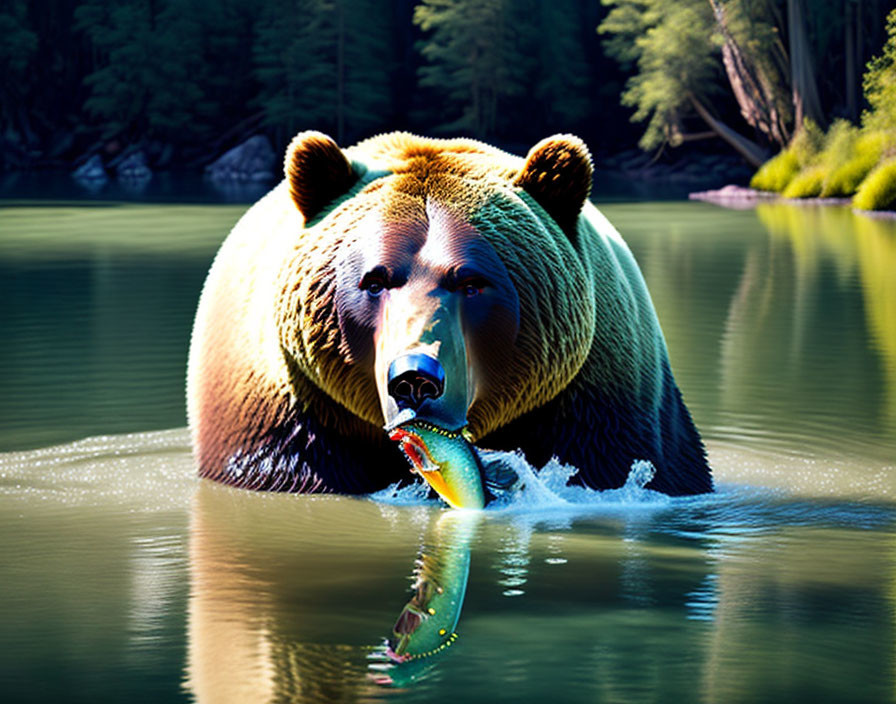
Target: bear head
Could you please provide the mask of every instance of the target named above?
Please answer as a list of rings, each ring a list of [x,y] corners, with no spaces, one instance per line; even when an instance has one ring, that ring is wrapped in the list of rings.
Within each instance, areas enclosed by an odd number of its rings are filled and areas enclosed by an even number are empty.
[[[590,189],[593,168],[585,145],[573,136],[555,136],[535,145],[524,160],[474,141],[425,139],[402,133],[374,138],[345,151],[321,132],[303,132],[293,140],[285,157],[287,189],[305,224],[280,272],[277,329],[297,397],[309,382],[361,420],[386,429],[402,448],[413,465],[450,504],[479,505],[478,471],[461,469],[470,458],[467,445],[551,400],[573,380],[588,356],[595,330],[594,282],[586,260],[577,253],[577,221]]]

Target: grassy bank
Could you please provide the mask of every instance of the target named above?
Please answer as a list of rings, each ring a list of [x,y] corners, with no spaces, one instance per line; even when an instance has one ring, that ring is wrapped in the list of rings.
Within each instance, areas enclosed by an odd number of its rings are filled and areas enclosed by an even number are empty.
[[[785,149],[764,164],[752,177],[750,184],[754,189],[778,193],[787,198],[851,198],[854,206],[864,210],[896,210],[896,132],[866,126],[861,128],[839,119],[831,127],[826,134],[811,122],[807,122]]]

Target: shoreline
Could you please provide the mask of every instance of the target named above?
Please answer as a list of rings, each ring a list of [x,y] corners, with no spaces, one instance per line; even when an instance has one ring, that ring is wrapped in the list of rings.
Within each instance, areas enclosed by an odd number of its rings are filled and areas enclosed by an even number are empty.
[[[689,193],[688,199],[705,202],[731,209],[742,210],[751,209],[761,203],[781,203],[800,206],[850,206],[852,200],[848,198],[785,198],[777,193],[766,191],[761,191],[747,187],[730,184],[718,189],[714,189]],[[879,211],[850,208],[856,214],[879,219],[891,219],[896,220],[896,210],[883,210]]]

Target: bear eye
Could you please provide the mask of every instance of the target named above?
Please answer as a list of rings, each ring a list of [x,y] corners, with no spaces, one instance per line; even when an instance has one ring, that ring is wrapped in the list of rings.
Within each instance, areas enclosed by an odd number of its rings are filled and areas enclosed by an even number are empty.
[[[488,282],[483,277],[468,277],[459,282],[456,290],[460,292],[467,298],[476,296],[482,293],[484,289],[488,286]]]
[[[385,271],[382,267],[378,267],[364,275],[359,285],[359,288],[366,291],[369,295],[376,297],[382,294],[387,287]]]

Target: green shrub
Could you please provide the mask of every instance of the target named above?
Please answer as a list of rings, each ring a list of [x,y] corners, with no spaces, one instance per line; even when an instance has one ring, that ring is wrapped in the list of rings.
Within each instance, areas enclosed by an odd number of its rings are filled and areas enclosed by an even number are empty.
[[[799,162],[795,154],[790,149],[785,149],[763,164],[751,179],[750,185],[753,189],[781,193],[800,170]]]
[[[861,133],[856,130],[854,134],[842,137],[831,149],[831,165],[821,193],[822,197],[847,197],[855,194],[863,180],[882,158],[888,139],[884,132],[869,132]]]
[[[821,193],[825,181],[825,177],[828,172],[824,165],[819,164],[805,168],[791,180],[783,192],[783,196],[787,198],[805,198],[818,197]]]
[[[751,179],[750,186],[755,189],[783,193],[789,184],[801,170],[813,163],[821,150],[824,143],[824,134],[818,126],[810,120],[806,120],[801,128],[793,138],[788,146],[760,167]]]
[[[825,145],[825,134],[821,129],[814,121],[806,119],[800,129],[796,132],[787,148],[794,152],[802,168],[804,168],[817,159],[818,155],[823,149]]]
[[[824,138],[824,145],[819,159],[832,165],[846,161],[853,152],[855,145],[861,134],[861,130],[846,119],[838,119],[833,122]]]
[[[869,173],[859,187],[853,199],[853,206],[858,209],[865,210],[881,210],[896,209],[896,158],[882,163]]]

